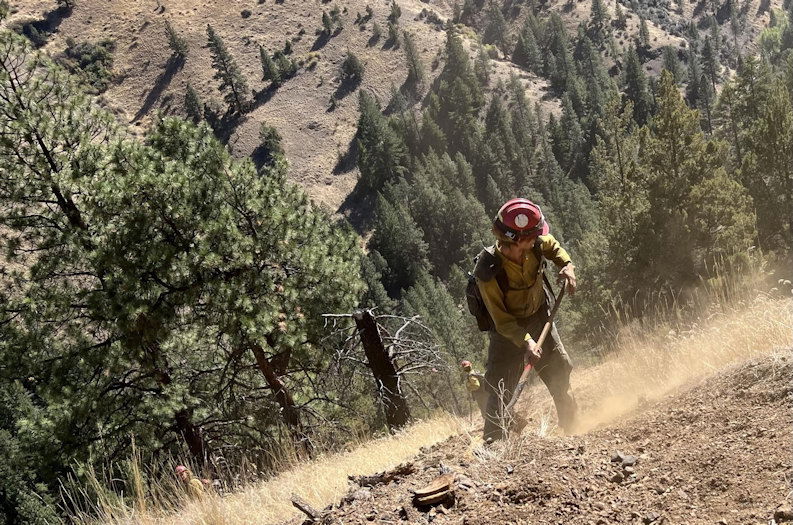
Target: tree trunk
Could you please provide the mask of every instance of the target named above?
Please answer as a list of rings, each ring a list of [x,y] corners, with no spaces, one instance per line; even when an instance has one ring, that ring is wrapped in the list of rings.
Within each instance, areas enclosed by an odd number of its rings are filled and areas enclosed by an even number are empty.
[[[362,310],[353,314],[366,356],[374,377],[384,408],[387,426],[393,431],[406,425],[410,418],[408,405],[400,386],[400,380],[397,371],[384,346],[374,318],[369,310]]]
[[[178,432],[182,435],[192,456],[198,460],[202,464],[207,460],[207,451],[205,442],[202,436],[201,429],[193,424],[191,420],[191,412],[184,408],[175,414],[176,428]]]
[[[291,434],[299,456],[312,457],[313,448],[301,422],[300,413],[289,391],[279,377],[273,365],[267,357],[263,347],[257,343],[253,342],[249,345],[254,354],[258,368],[264,377],[269,387],[273,390],[276,401],[281,408],[283,418]]]

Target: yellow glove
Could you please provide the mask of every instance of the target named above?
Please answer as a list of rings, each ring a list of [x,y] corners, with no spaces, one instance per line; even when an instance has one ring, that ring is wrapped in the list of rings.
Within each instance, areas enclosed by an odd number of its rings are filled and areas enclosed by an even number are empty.
[[[466,381],[466,388],[469,392],[473,392],[479,390],[480,386],[480,382],[478,378],[472,374],[468,374]]]

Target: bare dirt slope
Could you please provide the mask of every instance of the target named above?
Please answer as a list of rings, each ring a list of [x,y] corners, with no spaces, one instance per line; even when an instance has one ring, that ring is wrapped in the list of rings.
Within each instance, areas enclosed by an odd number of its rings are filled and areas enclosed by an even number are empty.
[[[793,356],[789,351],[734,365],[718,375],[687,386],[652,404],[644,404],[608,427],[571,437],[525,435],[511,443],[485,446],[468,436],[459,436],[433,447],[412,461],[416,471],[388,483],[362,488],[353,484],[349,496],[326,513],[325,523],[517,523],[602,524],[612,523],[661,524],[757,524],[793,520],[793,515],[788,514],[793,480],[793,412]],[[426,485],[447,468],[455,477],[455,500],[444,505],[418,508],[412,503],[412,491]]]
[[[259,95],[254,109],[232,123],[228,132],[228,143],[236,156],[249,156],[258,145],[258,128],[263,121],[277,128],[282,135],[292,179],[300,183],[314,200],[336,211],[354,188],[359,175],[353,157],[349,155],[357,120],[357,89],[343,96],[334,110],[329,109],[330,94],[337,93],[339,68],[349,49],[364,61],[367,70],[359,89],[370,90],[384,105],[390,100],[391,86],[401,87],[407,75],[403,49],[387,44],[386,29],[391,0],[79,0],[66,17],[55,9],[56,0],[11,0],[14,13],[9,21],[51,19],[54,31],[44,49],[55,56],[64,51],[68,37],[80,42],[110,38],[116,43],[113,83],[100,99],[135,130],[143,131],[156,113],[183,114],[184,94],[189,81],[204,101],[218,108],[226,108],[212,71],[206,43],[206,25],[211,24],[224,41],[245,74],[251,90]],[[445,36],[440,25],[451,15],[453,0],[398,0],[402,11],[399,27],[413,35],[428,74],[427,87],[443,67],[442,54]],[[292,43],[294,59],[310,62],[309,53],[315,53],[316,67],[301,67],[297,75],[276,90],[267,90],[268,83],[262,81],[258,47],[262,44],[270,52],[283,48],[287,39]],[[494,60],[492,87],[515,71],[525,85],[529,100],[542,104],[544,112],[558,111],[559,103],[546,81],[517,67],[506,59]],[[743,4],[749,13],[748,25],[743,34],[748,48],[760,30],[768,24],[770,10],[781,6],[783,0],[749,0]],[[542,5],[543,12],[559,11],[573,35],[579,23],[588,19],[592,2],[553,0]],[[660,70],[660,48],[668,44],[684,50],[684,40],[649,21],[652,44],[647,70]],[[191,50],[183,67],[168,67],[170,54],[164,27],[167,20],[188,43]],[[341,11],[343,30],[328,39],[318,35],[323,10],[328,12],[336,5]],[[700,19],[707,15],[702,3],[685,2],[682,13],[668,7],[671,18],[677,22]],[[625,5],[629,27],[615,33],[617,47],[622,49],[632,42],[638,30],[639,18]],[[476,51],[477,30],[462,31],[470,45],[472,56]],[[355,25],[357,14],[365,15],[367,4],[373,8],[374,19]],[[528,10],[524,8],[511,23],[513,33],[519,29]],[[372,38],[375,21],[384,34],[378,41]]]

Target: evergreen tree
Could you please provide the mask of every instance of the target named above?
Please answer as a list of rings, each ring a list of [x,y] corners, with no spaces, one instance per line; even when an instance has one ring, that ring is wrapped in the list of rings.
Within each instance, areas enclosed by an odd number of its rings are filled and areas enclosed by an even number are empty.
[[[333,22],[331,18],[326,11],[323,10],[321,19],[323,28],[323,33],[328,36],[333,33],[334,26]]]
[[[115,116],[94,106],[59,68],[17,35],[0,31],[0,70],[19,68],[26,76],[0,75],[0,97],[8,101],[0,118],[0,157],[8,160],[0,170],[0,202],[3,251],[25,278],[6,281],[3,316],[14,311],[14,323],[0,322],[0,442],[2,467],[26,464],[39,470],[34,478],[22,469],[0,480],[4,504],[22,505],[18,512],[28,519],[26,503],[37,501],[39,519],[49,523],[45,508],[69,466],[79,462],[93,469],[131,455],[129,435],[136,435],[142,454],[180,453],[179,442],[201,463],[216,442],[228,444],[223,456],[235,462],[234,449],[264,454],[281,428],[287,427],[299,446],[306,441],[298,406],[283,392],[296,384],[290,377],[297,363],[306,364],[323,328],[320,313],[349,310],[360,293],[359,258],[355,236],[335,226],[329,216],[312,207],[302,191],[288,182],[282,161],[260,177],[250,161],[235,160],[206,126],[196,127],[182,119],[160,119],[140,142],[119,131]],[[8,410],[17,421],[26,420],[19,452],[5,448]],[[237,396],[235,380],[257,396]],[[284,369],[271,363],[275,355],[282,355]],[[24,398],[35,400],[36,410],[26,407]],[[34,249],[35,260],[23,253]],[[310,387],[301,395],[313,397]],[[12,241],[25,238],[24,246]]]
[[[648,270],[652,277],[675,287],[692,281],[697,273],[705,270],[701,266],[703,259],[697,250],[710,254],[728,247],[718,245],[716,237],[719,233],[702,231],[693,221],[708,223],[717,219],[697,217],[698,213],[705,214],[708,210],[694,210],[691,205],[692,200],[699,203],[702,199],[691,193],[697,189],[702,192],[717,185],[728,184],[724,172],[724,144],[717,141],[707,141],[700,127],[698,111],[687,108],[670,73],[663,72],[658,95],[659,109],[642,144],[642,160],[648,176],[652,239],[644,239],[648,256]],[[726,227],[741,227],[753,219],[749,200],[743,197],[734,202],[734,207],[717,211]],[[678,262],[673,272],[668,267],[662,268],[658,258],[662,253]],[[751,231],[748,237],[742,234],[739,243],[731,248],[738,250],[748,247],[747,239],[751,240]],[[735,194],[735,187],[731,183],[723,190],[730,194]]]
[[[390,314],[396,310],[397,303],[389,297],[383,285],[384,280],[384,276],[373,260],[375,256],[382,257],[379,253],[375,251],[362,258],[362,263],[361,274],[366,286],[360,301],[361,306],[365,308],[372,308],[377,307],[380,313]],[[387,266],[384,258],[380,264]]]
[[[490,79],[490,72],[491,66],[489,57],[483,46],[480,46],[474,66],[474,70],[477,78],[482,86],[488,86]]]
[[[560,145],[561,157],[560,162],[563,172],[571,175],[579,179],[583,179],[585,175],[584,158],[584,136],[576,114],[574,110],[569,96],[565,94],[562,100],[562,113],[560,123],[562,141]]]
[[[603,31],[609,20],[609,14],[602,0],[593,0],[592,3],[590,13],[590,26],[594,28],[598,32]]]
[[[201,122],[204,118],[204,110],[203,105],[197,93],[194,89],[191,84],[188,83],[186,92],[184,105],[186,114],[191,121],[195,123]]]
[[[650,95],[647,84],[647,79],[636,51],[635,47],[631,46],[627,52],[623,74],[626,97],[633,103],[634,109],[634,120],[640,125],[646,123],[651,113],[651,103]]]
[[[491,2],[488,6],[485,14],[487,22],[484,31],[483,42],[486,44],[494,44],[503,51],[506,47],[508,32],[508,26],[499,6],[496,2]]]
[[[284,150],[282,144],[282,137],[275,127],[270,126],[265,122],[260,123],[259,136],[260,145],[254,153],[262,159],[264,165],[269,166],[274,166],[280,160],[284,160]]]
[[[242,73],[233,58],[228,51],[222,39],[211,26],[207,25],[208,46],[210,53],[213,68],[215,72],[213,78],[220,81],[219,90],[225,93],[224,98],[234,112],[243,113],[248,103],[247,97],[249,89]]]
[[[423,84],[425,75],[421,58],[411,34],[406,31],[403,34],[404,50],[407,64],[408,74],[406,82],[412,89],[416,90]]]
[[[715,94],[708,79],[707,80],[703,74],[700,81],[700,86],[701,88],[699,102],[702,118],[702,128],[709,134],[713,133],[712,113],[713,105],[715,98]]]
[[[680,62],[678,58],[676,50],[671,46],[665,46],[663,50],[662,59],[662,69],[669,71],[673,76],[677,84],[682,80],[683,73]]]
[[[412,286],[420,276],[421,272],[429,267],[427,257],[428,247],[423,238],[423,233],[412,218],[407,208],[402,204],[390,202],[380,193],[377,199],[377,212],[374,227],[374,232],[370,241],[370,248],[379,252],[388,264],[390,272],[385,283],[385,287],[391,297],[399,297],[402,290]]]
[[[172,54],[177,60],[183,61],[186,59],[188,52],[188,46],[187,41],[176,33],[169,21],[165,20],[165,28],[168,39],[169,46],[172,50]]]
[[[640,46],[644,49],[648,49],[650,45],[650,37],[646,19],[640,16],[640,25],[638,37],[639,46]]]
[[[401,16],[401,9],[399,5],[394,0],[391,4],[390,12],[388,18],[389,21],[397,24],[399,19]]]
[[[711,88],[715,91],[721,67],[719,61],[715,48],[712,44],[710,36],[706,36],[702,52],[703,70],[711,84]]]
[[[346,57],[342,64],[340,79],[342,83],[350,83],[356,85],[360,83],[363,77],[364,71],[364,66],[354,53],[349,50],[348,49]]]
[[[293,77],[297,72],[297,64],[295,60],[286,56],[280,49],[274,53],[273,59],[276,65],[276,69],[282,82],[286,79]]]
[[[536,41],[534,33],[527,22],[523,27],[522,31],[519,33],[515,49],[512,58],[513,62],[525,67],[536,74],[542,73],[542,61],[539,48]]]
[[[387,25],[388,38],[387,43],[396,48],[398,48],[400,44],[399,39],[399,28],[397,24],[393,22],[389,21]]]
[[[689,52],[688,62],[686,94],[686,99],[689,105],[693,107],[697,107],[702,96],[702,92],[703,88],[701,84],[702,75],[702,71],[697,54],[692,51]]]
[[[783,247],[789,250],[793,244],[793,106],[789,92],[781,81],[776,80],[768,87],[767,103],[760,107],[758,118],[746,125],[746,134],[751,138],[746,140],[746,152],[741,171],[755,200],[760,218],[762,246]]]
[[[395,180],[405,171],[406,153],[404,143],[389,125],[386,119],[382,114],[379,105],[369,93],[361,91],[359,97],[359,116],[357,137],[359,149],[358,163],[361,173],[361,178],[363,185],[377,192],[386,182]]]
[[[264,47],[260,45],[259,48],[260,59],[263,73],[262,80],[270,80],[274,86],[278,86],[282,83],[281,73],[278,67],[270,55]]]
[[[616,22],[615,23],[617,28],[621,29],[625,29],[627,26],[627,18],[620,4],[619,0],[615,0],[615,18]]]

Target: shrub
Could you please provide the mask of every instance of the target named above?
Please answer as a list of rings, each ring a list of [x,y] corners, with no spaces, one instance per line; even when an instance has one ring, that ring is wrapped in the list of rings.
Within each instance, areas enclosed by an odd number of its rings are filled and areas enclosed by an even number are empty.
[[[361,81],[364,73],[364,64],[359,60],[355,54],[348,50],[347,55],[341,67],[341,78],[342,82],[346,83],[348,82],[356,84]]]
[[[97,43],[85,42],[76,43],[73,38],[68,38],[65,56],[62,60],[63,64],[73,73],[78,75],[96,94],[106,90],[112,78],[113,54],[115,47],[115,42],[106,38]]]
[[[241,11],[241,16],[244,20],[245,19],[249,18],[252,14],[252,13],[249,9],[245,9]]]

